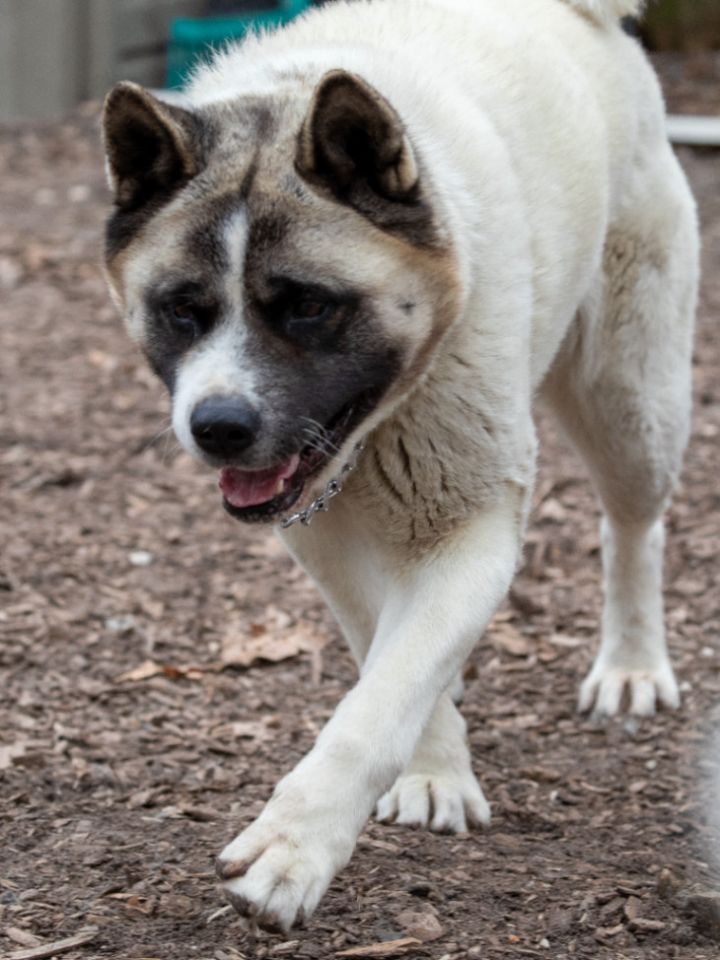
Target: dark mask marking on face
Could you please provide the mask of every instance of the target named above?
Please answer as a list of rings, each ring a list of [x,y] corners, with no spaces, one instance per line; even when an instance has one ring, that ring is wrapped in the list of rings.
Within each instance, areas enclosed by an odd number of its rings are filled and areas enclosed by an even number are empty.
[[[270,462],[281,463],[294,454],[300,454],[300,464],[289,489],[267,503],[239,510],[225,503],[225,508],[236,518],[245,522],[271,522],[295,503],[304,489],[340,450],[347,439],[375,409],[393,381],[400,366],[400,355],[378,337],[371,348],[367,345],[363,351],[352,351],[347,343],[343,351],[330,354],[284,350],[254,327],[247,345],[247,355],[257,357],[252,365],[268,378],[263,395],[274,415],[264,421],[272,436],[265,439],[270,441]],[[338,471],[342,461],[336,459]]]
[[[266,308],[246,303],[246,320],[248,336],[245,342],[245,356],[260,375],[261,391],[267,404],[275,413],[273,446],[277,460],[296,452],[302,446],[310,423],[325,427],[348,408],[353,430],[375,407],[394,381],[402,365],[399,348],[384,336],[369,304],[356,295],[348,293],[345,299],[333,301],[336,313],[321,317],[316,326],[311,322],[307,329],[301,322],[298,330],[288,329],[284,312],[278,329],[277,321],[267,315]],[[294,286],[283,281],[281,288],[283,295]]]
[[[184,355],[215,327],[220,317],[222,308],[220,297],[213,293],[208,284],[176,277],[168,277],[164,282],[148,291],[145,297],[146,323],[146,338],[143,349],[150,366],[172,394],[174,389],[178,364]]]

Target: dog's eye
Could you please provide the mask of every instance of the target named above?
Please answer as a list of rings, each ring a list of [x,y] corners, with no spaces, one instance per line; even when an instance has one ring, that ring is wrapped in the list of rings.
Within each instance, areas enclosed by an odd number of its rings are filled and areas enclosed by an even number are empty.
[[[168,304],[164,311],[165,318],[172,329],[189,339],[195,339],[202,331],[203,324],[200,312],[193,304],[186,301],[176,301]]]
[[[290,319],[293,320],[317,322],[328,318],[334,310],[334,305],[328,301],[324,301],[316,298],[304,298],[293,303],[290,308]]]
[[[352,312],[350,298],[315,284],[306,284],[280,277],[271,277],[266,280],[269,296],[265,299],[255,299],[250,302],[259,313],[279,335],[291,339],[301,348],[312,349],[319,347],[329,347],[331,342],[340,335],[348,318]]]

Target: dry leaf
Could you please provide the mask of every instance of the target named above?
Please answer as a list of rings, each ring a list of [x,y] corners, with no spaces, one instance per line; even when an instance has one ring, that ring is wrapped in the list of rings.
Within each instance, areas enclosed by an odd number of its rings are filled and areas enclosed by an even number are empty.
[[[353,948],[336,953],[336,957],[347,958],[386,958],[402,956],[411,948],[422,946],[422,942],[416,938],[410,937],[402,939]]]
[[[131,895],[126,899],[125,904],[126,908],[148,916],[154,912],[157,900],[153,897],[148,898]]]
[[[146,680],[161,675],[171,680],[187,679],[194,680],[201,680],[208,672],[215,672],[222,669],[223,664],[190,665],[181,666],[163,665],[151,660],[146,660],[137,667],[114,678],[114,683],[135,682]]]
[[[258,661],[277,662],[294,657],[305,652],[312,652],[322,649],[327,642],[327,636],[319,631],[314,625],[301,621],[294,624],[286,614],[273,608],[269,608],[269,616],[264,624],[254,623],[244,630],[236,624],[222,640],[221,660],[224,666],[248,667]]]

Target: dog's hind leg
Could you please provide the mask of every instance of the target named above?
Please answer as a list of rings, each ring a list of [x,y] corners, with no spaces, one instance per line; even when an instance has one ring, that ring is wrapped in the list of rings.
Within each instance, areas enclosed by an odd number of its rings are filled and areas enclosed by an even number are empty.
[[[546,382],[544,392],[587,465],[605,511],[601,524],[604,595],[600,648],[595,661],[580,690],[579,708],[610,716],[617,713],[627,692],[630,711],[637,715],[653,714],[657,701],[671,708],[679,704],[679,695],[665,642],[662,595],[663,513],[679,472],[689,430],[691,353],[697,279],[697,234],[693,204],[673,157],[661,156],[644,176],[641,194],[607,236],[602,273],[591,296],[587,299]]]
[[[490,809],[472,769],[471,758],[467,742],[465,721],[448,693],[444,693],[440,699],[423,733],[409,765],[393,786],[378,802],[376,810],[377,818],[382,821],[414,826],[428,826],[438,832],[461,832],[473,827],[489,824]]]

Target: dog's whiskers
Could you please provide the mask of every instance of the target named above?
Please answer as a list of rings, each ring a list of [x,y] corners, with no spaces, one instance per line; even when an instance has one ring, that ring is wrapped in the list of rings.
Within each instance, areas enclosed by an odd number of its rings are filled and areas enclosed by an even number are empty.
[[[166,425],[141,446],[137,454],[142,455],[155,446],[161,444],[160,457],[164,463],[167,459],[173,444],[174,436],[172,423],[168,418]]]
[[[340,448],[333,439],[332,434],[320,423],[312,418],[302,417],[302,419],[309,425],[303,429],[303,434],[307,441],[307,445],[318,452],[323,454],[330,453],[338,453]]]

